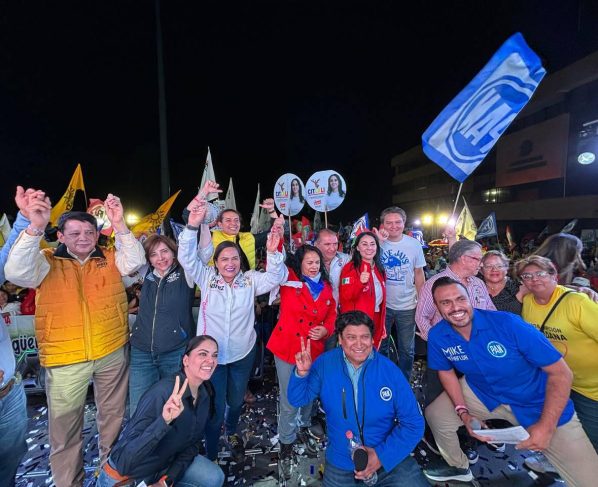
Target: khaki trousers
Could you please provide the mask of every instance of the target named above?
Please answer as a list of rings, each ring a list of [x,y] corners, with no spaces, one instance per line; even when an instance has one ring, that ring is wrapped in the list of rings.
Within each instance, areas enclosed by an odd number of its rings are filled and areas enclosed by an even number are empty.
[[[101,466],[107,460],[111,447],[118,437],[125,412],[128,384],[128,348],[125,346],[98,360],[69,365],[46,368],[46,392],[48,404],[51,471],[56,487],[82,487],[84,478],[82,447],[82,432],[84,421],[84,408],[89,382],[93,377],[94,396],[97,409],[96,422],[99,434],[99,450]]]
[[[553,436],[549,448],[543,452],[570,487],[590,487],[598,485],[598,456],[593,448],[575,413],[571,420],[558,428]],[[444,392],[426,408],[425,415],[440,451],[443,457],[449,465],[460,468],[468,468],[470,463],[460,447],[456,430],[463,424],[455,412],[453,403],[446,393]],[[501,419],[509,421],[515,426],[519,424],[508,405],[501,405],[491,412],[482,403],[467,384],[463,376],[460,382],[466,404],[471,414],[481,420],[494,419]]]

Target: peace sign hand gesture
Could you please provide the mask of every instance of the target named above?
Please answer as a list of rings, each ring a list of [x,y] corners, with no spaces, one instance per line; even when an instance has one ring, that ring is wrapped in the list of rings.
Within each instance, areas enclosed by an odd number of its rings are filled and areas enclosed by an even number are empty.
[[[307,340],[307,349],[303,337],[301,337],[301,351],[296,353],[295,356],[297,374],[302,377],[306,376],[308,374],[312,364],[311,351],[311,342],[309,338]]]
[[[182,398],[188,384],[188,379],[185,380],[179,390],[180,380],[178,374],[175,378],[175,384],[171,395],[163,407],[162,416],[165,422],[169,424],[183,412],[184,406],[182,402]]]

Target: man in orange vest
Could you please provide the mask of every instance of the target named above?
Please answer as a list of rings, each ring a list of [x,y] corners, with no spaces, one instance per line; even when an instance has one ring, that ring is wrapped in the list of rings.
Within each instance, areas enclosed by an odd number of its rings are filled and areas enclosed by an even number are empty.
[[[99,234],[95,217],[85,212],[66,212],[59,219],[57,236],[61,244],[55,249],[47,248],[40,251],[40,242],[50,218],[51,206],[49,198],[41,191],[29,198],[28,209],[30,224],[19,236],[11,250],[5,268],[6,277],[17,285],[37,289],[37,298],[35,320],[40,362],[45,369],[49,420],[50,460],[54,483],[58,487],[82,487],[84,478],[82,443],[83,412],[89,381],[93,378],[99,436],[100,463],[104,463],[120,431],[125,408],[128,385],[128,353],[125,346],[129,336],[126,295],[122,277],[135,271],[145,263],[144,249],[128,229],[123,218],[124,212],[119,198],[109,193],[105,201],[107,215],[116,233],[116,246],[112,249],[101,249],[97,244]]]

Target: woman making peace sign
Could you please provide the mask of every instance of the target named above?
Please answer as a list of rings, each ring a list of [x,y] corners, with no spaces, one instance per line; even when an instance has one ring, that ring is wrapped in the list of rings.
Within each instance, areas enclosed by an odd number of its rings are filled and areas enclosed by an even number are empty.
[[[214,411],[214,392],[209,380],[217,365],[218,347],[216,340],[207,334],[191,338],[184,353],[182,371],[175,376],[163,379],[155,384],[142,396],[135,412],[113,449],[97,480],[97,487],[127,486],[144,481],[149,487],[186,486],[219,487],[224,484],[224,475],[220,467],[197,453],[206,423]]]
[[[219,344],[220,353],[217,366],[212,379],[215,391],[215,414],[206,427],[206,444],[207,456],[211,461],[217,458],[219,441],[223,421],[225,426],[226,440],[234,461],[239,462],[244,459],[244,445],[237,431],[244,396],[254,362],[256,351],[256,342],[254,302],[256,296],[268,292],[281,283],[285,275],[283,256],[277,250],[284,221],[282,217],[276,219],[267,238],[267,269],[264,273],[243,268],[240,248],[235,242],[223,241],[214,250],[207,225],[203,224],[207,204],[205,199],[196,197],[188,204],[189,215],[188,224],[179,237],[178,259],[186,274],[190,275],[201,290],[201,302],[198,320],[198,332],[212,335]],[[203,227],[200,233],[199,250],[195,247],[199,225]],[[204,265],[213,253],[214,266]]]

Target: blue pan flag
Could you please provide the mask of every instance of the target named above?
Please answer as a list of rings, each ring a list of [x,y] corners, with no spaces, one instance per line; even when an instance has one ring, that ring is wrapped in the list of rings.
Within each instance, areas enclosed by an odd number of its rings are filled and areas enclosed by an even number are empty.
[[[529,101],[546,72],[539,58],[529,47],[520,33],[516,33],[504,43],[480,72],[449,104],[437,117],[422,136],[423,150],[426,155],[458,181],[462,182],[474,171],[517,115]]]
[[[478,228],[476,236],[476,240],[482,238],[490,237],[493,236],[497,236],[497,228],[496,221],[495,212],[491,212],[489,216],[484,219],[480,224]]]

